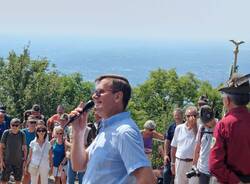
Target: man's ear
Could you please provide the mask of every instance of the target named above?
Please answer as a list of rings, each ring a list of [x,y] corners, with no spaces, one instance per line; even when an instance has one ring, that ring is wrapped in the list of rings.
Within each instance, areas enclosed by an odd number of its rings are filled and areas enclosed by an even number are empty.
[[[121,91],[117,92],[115,94],[115,102],[119,102],[123,100],[123,92]]]

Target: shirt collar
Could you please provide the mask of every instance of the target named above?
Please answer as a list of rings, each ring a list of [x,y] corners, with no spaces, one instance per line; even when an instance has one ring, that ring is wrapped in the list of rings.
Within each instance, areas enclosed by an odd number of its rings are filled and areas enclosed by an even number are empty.
[[[126,119],[130,117],[130,112],[122,112],[117,114],[116,114],[107,119],[101,121],[100,123],[100,127],[101,129],[104,128],[102,129],[108,128],[108,127],[113,125],[114,123],[118,121],[123,121],[121,120]]]
[[[237,113],[248,112],[248,111],[247,107],[243,106],[245,107],[237,107],[230,110],[226,115],[226,116],[233,113]]]

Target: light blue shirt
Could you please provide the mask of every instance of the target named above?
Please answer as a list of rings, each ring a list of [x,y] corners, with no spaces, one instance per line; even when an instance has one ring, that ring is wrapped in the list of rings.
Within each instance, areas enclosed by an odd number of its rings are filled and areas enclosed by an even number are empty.
[[[83,179],[83,184],[102,184],[100,183],[109,184],[132,184],[136,183],[136,178],[131,173],[137,169],[143,167],[150,167],[150,164],[144,152],[143,142],[141,134],[137,126],[130,116],[130,113],[126,112],[122,112],[111,117],[101,122],[101,128],[96,138],[88,148],[89,156],[89,161],[87,165],[87,169]]]

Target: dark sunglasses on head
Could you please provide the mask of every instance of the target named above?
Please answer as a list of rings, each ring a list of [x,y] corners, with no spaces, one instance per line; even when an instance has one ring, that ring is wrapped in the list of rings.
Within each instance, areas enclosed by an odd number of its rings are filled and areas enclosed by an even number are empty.
[[[11,124],[11,126],[16,127],[20,126],[18,125],[20,124]]]
[[[37,129],[37,132],[46,132],[46,129]]]

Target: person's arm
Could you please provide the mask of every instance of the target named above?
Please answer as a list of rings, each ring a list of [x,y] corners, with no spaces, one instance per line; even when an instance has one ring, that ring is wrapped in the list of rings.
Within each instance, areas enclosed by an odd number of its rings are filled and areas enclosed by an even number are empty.
[[[169,155],[170,151],[169,150],[170,145],[170,141],[171,140],[165,139],[164,144],[164,165],[166,165],[170,160]]]
[[[5,166],[3,156],[3,154],[4,156],[3,151],[5,147],[4,143],[0,143],[0,169],[2,172]]]
[[[30,147],[28,156],[27,157],[25,168],[25,174],[29,173],[28,172],[28,168],[31,161],[32,156],[33,152],[32,150],[34,149],[31,147]]]
[[[23,156],[25,157],[23,157],[24,161],[24,165],[26,165],[27,157],[27,145],[25,144],[26,145],[22,145]]]
[[[87,114],[85,111],[79,118],[72,122],[72,136],[71,155],[71,161],[73,170],[77,171],[81,171],[85,170],[88,160],[88,153],[85,148],[84,143],[84,134],[87,122]],[[79,109],[80,111],[83,107],[84,105],[82,102],[77,109],[72,113],[79,115]]]
[[[136,183],[139,184],[156,184],[156,180],[155,176],[154,176],[151,168],[149,167],[142,167],[137,169],[132,173],[136,178]]]
[[[198,161],[201,147],[201,139],[202,137],[201,132],[205,130],[205,128],[203,125],[199,127],[198,132],[196,136],[196,140],[195,143],[196,141],[194,152],[193,159],[193,163],[191,163],[195,166],[197,166]]]
[[[198,159],[199,159],[200,150],[201,146],[200,148],[200,144],[198,141],[195,146],[194,154],[193,159],[193,165],[197,166]]]
[[[171,146],[171,170],[173,175],[175,175],[175,167],[176,155],[177,147],[175,147]]]
[[[160,133],[155,131],[153,131],[153,138],[160,139],[160,140],[164,140],[164,136]]]

